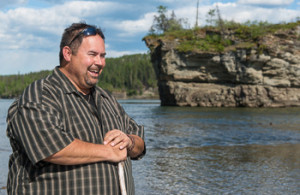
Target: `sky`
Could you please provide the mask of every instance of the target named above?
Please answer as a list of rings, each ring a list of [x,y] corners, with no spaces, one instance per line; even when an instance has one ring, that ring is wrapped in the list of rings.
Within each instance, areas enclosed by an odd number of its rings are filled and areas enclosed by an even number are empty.
[[[183,18],[188,21],[189,27],[193,27],[196,22],[197,0],[114,0],[116,1],[88,0],[75,1],[67,0],[0,0],[0,75],[23,74],[45,70],[52,70],[55,66],[59,65],[58,55],[61,36],[65,28],[76,22],[85,21],[86,23],[96,25],[102,29],[106,37],[105,42],[107,57],[119,57],[125,55],[140,53],[147,53],[148,49],[142,40],[148,33],[153,21],[154,15],[157,15],[157,7],[161,5],[166,6],[170,15],[173,10],[177,18]],[[300,0],[295,0],[199,0],[198,14],[198,25],[202,26],[206,24],[205,21],[209,10],[214,9],[218,5],[222,18],[226,20],[233,20],[237,22],[256,21],[267,21],[271,23],[290,22],[294,22],[300,15]]]

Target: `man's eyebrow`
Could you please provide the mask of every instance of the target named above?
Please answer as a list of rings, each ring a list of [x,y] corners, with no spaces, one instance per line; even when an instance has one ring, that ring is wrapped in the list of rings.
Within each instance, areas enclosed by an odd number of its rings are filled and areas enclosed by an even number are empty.
[[[89,50],[88,53],[98,54],[102,54],[101,53],[94,50]]]

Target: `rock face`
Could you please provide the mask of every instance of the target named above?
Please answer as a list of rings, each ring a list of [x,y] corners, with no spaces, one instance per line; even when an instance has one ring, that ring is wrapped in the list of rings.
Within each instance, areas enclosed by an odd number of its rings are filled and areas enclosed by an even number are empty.
[[[159,39],[154,40],[147,37],[144,39],[148,47],[151,48],[151,58],[158,80],[159,93],[162,105],[181,106],[225,107],[275,107],[300,106],[300,26],[293,29],[277,32],[271,35],[268,35],[260,39],[257,44],[266,46],[263,51],[259,51],[259,47],[253,48],[236,48],[232,50],[228,50],[221,53],[211,52],[193,52],[183,53],[175,49],[178,42]]]

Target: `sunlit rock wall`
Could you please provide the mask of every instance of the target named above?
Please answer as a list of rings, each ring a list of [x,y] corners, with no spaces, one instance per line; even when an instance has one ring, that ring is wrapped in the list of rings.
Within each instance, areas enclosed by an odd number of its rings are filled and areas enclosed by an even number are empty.
[[[148,47],[151,48],[151,58],[158,80],[159,93],[162,105],[183,106],[226,107],[273,107],[300,106],[300,25],[297,28],[287,31],[278,32],[264,37],[257,43],[268,46],[262,52],[254,48],[249,49],[241,48],[237,48],[220,53],[204,52],[194,52],[184,53],[176,51],[176,41],[169,42],[159,39],[155,40],[146,38],[144,39]]]

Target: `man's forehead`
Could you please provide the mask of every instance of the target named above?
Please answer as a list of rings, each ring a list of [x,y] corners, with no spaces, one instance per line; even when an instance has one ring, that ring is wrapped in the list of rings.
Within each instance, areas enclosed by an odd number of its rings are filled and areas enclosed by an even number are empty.
[[[105,49],[105,45],[104,40],[98,35],[94,35],[96,36],[92,36],[84,37],[80,46],[81,48],[81,46],[85,47],[100,48]]]

